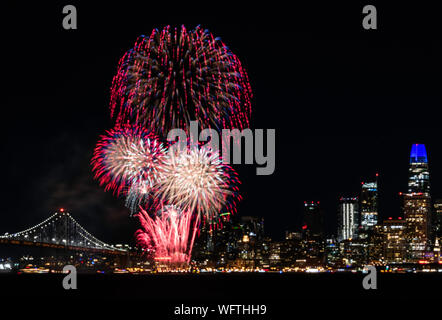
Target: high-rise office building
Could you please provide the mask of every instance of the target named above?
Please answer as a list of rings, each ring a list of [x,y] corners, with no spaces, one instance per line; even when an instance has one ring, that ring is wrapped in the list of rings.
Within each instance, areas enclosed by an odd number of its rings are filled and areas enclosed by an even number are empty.
[[[324,221],[323,212],[320,206],[320,201],[304,201],[304,210],[302,230],[303,239],[302,241],[302,245],[305,249],[304,260],[311,265],[320,265],[324,260],[324,239],[325,241],[324,232]]]
[[[442,199],[437,199],[434,201],[433,214],[433,221],[432,219],[433,225],[433,229],[434,237],[437,238],[442,239]]]
[[[424,144],[413,144],[411,149],[409,167],[408,193],[425,193],[429,194],[430,192],[429,170],[427,154],[426,149]]]
[[[242,237],[238,243],[239,252],[239,256],[242,261],[242,266],[255,267],[261,264],[263,259],[263,255],[264,225],[264,219],[256,217],[248,216],[243,216],[239,222],[242,232]]]
[[[259,240],[263,238],[264,236],[264,220],[265,219],[256,217],[248,216],[243,216],[242,215],[240,224],[241,224],[244,234],[246,234],[250,237],[251,237],[255,238]]]
[[[423,258],[428,247],[431,237],[431,207],[430,186],[428,160],[425,145],[421,144],[413,144],[411,149],[409,167],[408,193],[404,195],[404,204],[403,208],[406,225],[406,238],[408,246],[407,251],[407,260],[410,262],[415,262]]]
[[[357,232],[359,225],[358,216],[359,218],[358,205],[358,197],[352,197],[348,198],[344,197],[340,197],[339,206],[338,218],[339,222],[338,231],[338,241],[353,239],[357,239]]]
[[[378,174],[376,174],[376,181],[368,182],[362,182],[362,186],[360,200],[361,225],[363,229],[371,229],[377,224],[378,220],[378,184],[377,180]]]
[[[323,213],[321,209],[319,201],[305,201],[304,204],[303,225],[302,228],[306,235],[310,238],[322,239],[324,236],[324,222]]]
[[[402,218],[394,219],[390,217],[389,219],[384,221],[382,225],[383,243],[383,251],[384,261],[387,263],[403,263],[405,260],[406,246],[405,239],[406,223]]]
[[[425,250],[428,248],[430,237],[430,231],[429,224],[431,208],[431,200],[429,196],[422,193],[416,194],[408,194],[404,195],[404,215],[407,227],[406,232],[406,237],[408,244],[408,260],[411,262],[415,262],[424,257]]]

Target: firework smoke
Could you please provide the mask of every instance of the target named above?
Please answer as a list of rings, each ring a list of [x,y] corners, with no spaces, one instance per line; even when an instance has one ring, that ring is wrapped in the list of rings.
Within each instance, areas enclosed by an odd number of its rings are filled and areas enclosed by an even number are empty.
[[[187,132],[190,120],[197,120],[201,128],[213,128],[219,130],[223,128],[241,128],[249,127],[249,119],[251,111],[251,90],[247,75],[239,60],[226,45],[208,31],[197,27],[190,32],[183,26],[179,29],[168,26],[161,31],[154,29],[149,37],[140,35],[133,48],[120,59],[117,73],[113,80],[111,91],[111,114],[116,117],[117,124],[134,123],[140,124],[164,138],[170,129],[181,128]]]
[[[130,209],[131,215],[138,210],[141,205],[148,202],[151,196],[150,191],[154,185],[146,181],[137,181],[130,186],[128,190],[126,195],[125,206]]]

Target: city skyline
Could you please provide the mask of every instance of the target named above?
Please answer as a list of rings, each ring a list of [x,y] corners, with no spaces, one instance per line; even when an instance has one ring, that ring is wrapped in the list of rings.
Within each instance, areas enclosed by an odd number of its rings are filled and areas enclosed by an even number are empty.
[[[358,191],[356,187],[352,190],[348,188],[346,192],[342,192],[334,190],[334,193],[338,195],[339,198],[331,199],[329,196],[321,198],[315,198],[310,196],[306,196],[307,199],[321,199],[321,206],[323,206],[329,199],[328,210],[325,210],[326,213],[325,218],[329,220],[325,222],[326,227],[325,230],[328,235],[336,235],[336,231],[338,219],[337,210],[338,212],[337,206],[340,197],[344,194],[347,195],[351,194],[359,196],[360,190]],[[299,208],[295,214],[297,217],[292,224],[291,228],[273,229],[270,233],[274,239],[282,239],[285,229],[296,229],[301,227],[303,214],[302,213],[302,209],[304,201],[300,201],[294,205]],[[396,204],[393,214],[389,213],[381,205],[379,209],[379,219],[382,220],[391,217],[397,217],[402,215],[401,208],[402,204],[401,195],[400,197],[401,192],[395,191],[397,192],[392,192],[394,196],[398,196],[395,200]],[[401,180],[405,181],[405,185],[398,190],[407,190],[407,175],[403,173]],[[382,174],[379,173],[380,170],[370,170],[376,172],[371,176],[376,176],[376,180],[382,181]],[[369,178],[356,184],[359,187],[371,179]],[[10,228],[6,229],[0,231],[0,233],[9,232],[15,230]],[[432,184],[436,189],[441,188],[437,182]],[[34,217],[33,221],[38,222],[39,217]],[[353,182],[363,179],[352,178]],[[330,225],[330,215],[334,221]],[[381,182],[380,192],[382,193],[382,182]],[[238,216],[242,216],[242,212],[238,212]],[[112,242],[125,242],[117,240]],[[385,204],[386,200],[381,198],[381,203],[383,199]],[[249,213],[248,213],[245,215],[254,215]],[[260,218],[264,216],[256,215]],[[437,195],[433,198],[438,199]],[[271,220],[267,217],[266,221]],[[391,208],[391,202],[388,206]],[[46,218],[43,215],[41,219]],[[415,143],[411,144],[415,146]],[[58,208],[54,208],[55,211]],[[331,206],[332,210],[329,209]],[[408,163],[406,161],[401,161]]]
[[[325,29],[293,28],[292,22],[282,21],[277,31],[268,29],[259,18],[233,22],[194,15],[185,22],[191,26],[201,25],[223,38],[241,59],[250,75],[255,107],[251,120],[252,128],[276,128],[276,167],[273,176],[255,177],[255,166],[243,165],[235,167],[242,179],[241,192],[244,200],[238,205],[238,214],[265,217],[267,232],[275,238],[282,237],[284,227],[294,228],[302,224],[303,200],[319,199],[324,210],[327,233],[334,233],[337,226],[336,200],[344,193],[352,193],[379,172],[379,219],[400,215],[401,200],[397,192],[406,191],[409,147],[413,143],[425,143],[430,157],[432,180],[442,182],[442,170],[437,159],[442,159],[442,147],[438,139],[439,125],[436,114],[440,95],[432,77],[441,64],[437,57],[442,47],[428,34],[390,33],[372,39],[361,30],[352,28],[335,34]],[[102,191],[91,175],[89,163],[97,137],[111,126],[107,106],[112,78],[119,58],[133,43],[138,35],[166,24],[160,16],[155,20],[121,18],[119,9],[133,13],[130,9],[108,7],[102,16],[92,6],[84,5],[82,17],[88,26],[88,32],[66,33],[52,26],[59,23],[57,14],[52,20],[40,21],[26,12],[27,22],[17,26],[17,33],[26,34],[34,21],[41,33],[25,42],[11,34],[6,35],[7,46],[18,49],[6,52],[7,71],[12,80],[6,85],[6,116],[9,120],[2,129],[4,134],[3,147],[9,150],[8,156],[1,159],[8,185],[2,185],[2,199],[7,213],[0,228],[0,234],[33,225],[61,206],[67,208],[99,238],[114,243],[125,242],[132,238],[134,226],[122,201]],[[262,50],[263,38],[287,45],[287,50]],[[31,85],[24,93],[17,85],[21,74],[28,74]],[[178,25],[182,23],[181,12],[167,14],[167,23]],[[36,48],[33,58],[40,63],[26,66],[19,62],[27,60],[29,48]],[[415,121],[414,113],[401,110],[419,111],[423,105],[429,114],[421,121]],[[442,194],[442,184],[432,182],[432,191],[435,198]],[[57,81],[41,81],[42,65],[46,74]],[[390,47],[388,40],[393,34],[398,46]],[[97,25],[108,25],[108,32],[99,32]],[[357,67],[369,62],[369,73]],[[42,13],[52,11],[43,6],[34,9]],[[408,61],[420,61],[419,65],[410,65]],[[58,68],[69,61],[68,69]],[[43,103],[44,109],[31,107]],[[349,20],[341,20],[342,25],[350,24]],[[371,96],[367,88],[377,93]],[[263,67],[263,60],[271,67]],[[387,76],[379,77],[386,70]],[[101,52],[95,56],[89,52]]]
[[[70,3],[10,2],[5,7],[3,46],[1,151],[0,164],[2,168],[0,242],[0,297],[7,309],[17,304],[34,305],[48,316],[52,306],[93,304],[97,310],[123,308],[125,313],[135,311],[145,318],[166,319],[238,317],[287,320],[307,311],[313,315],[356,314],[368,309],[396,319],[409,305],[419,309],[441,299],[442,257],[442,151],[440,106],[442,101],[442,24],[437,6],[343,3],[245,4],[226,2],[172,4],[168,2],[104,3],[74,1]],[[207,148],[218,145],[221,155]]]
[[[338,228],[333,236],[325,234],[323,211],[319,201],[304,201],[302,225],[298,230],[284,230],[286,243],[270,238],[265,232],[264,218],[247,216],[234,216],[229,212],[221,213],[218,226],[203,225],[200,236],[196,239],[197,244],[191,260],[211,268],[230,266],[256,268],[292,267],[300,261],[304,261],[304,266],[341,266],[344,259],[347,265],[361,267],[366,264],[383,265],[390,263],[422,262],[439,261],[440,241],[442,226],[442,220],[440,206],[441,198],[431,202],[429,165],[425,144],[412,144],[409,158],[408,193],[400,193],[403,197],[402,215],[379,221],[372,216],[377,217],[378,207],[378,194],[377,181],[379,176],[376,172],[376,182],[361,183],[360,196],[341,197],[338,202]],[[123,245],[111,246],[95,238],[75,221],[63,207],[58,212],[37,225],[20,232],[7,233],[0,237],[1,242],[23,244],[35,242],[38,247],[46,244],[55,248],[82,246],[117,252],[123,247],[135,254],[142,247]],[[64,222],[59,226],[54,227],[65,219],[74,224],[69,229]],[[65,235],[52,235],[56,230],[64,230]],[[336,253],[334,248],[339,244],[339,249]],[[80,238],[74,234],[79,231]],[[141,254],[138,259],[144,259]],[[148,260],[152,264],[151,256]],[[48,228],[55,231],[51,233]]]

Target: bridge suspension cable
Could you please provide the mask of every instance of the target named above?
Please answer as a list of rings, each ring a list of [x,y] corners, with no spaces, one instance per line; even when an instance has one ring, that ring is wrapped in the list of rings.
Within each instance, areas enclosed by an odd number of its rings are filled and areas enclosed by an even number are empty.
[[[90,233],[83,227],[68,213],[63,211],[61,212],[57,212],[38,224],[22,231],[10,234],[7,233],[0,237],[0,239],[18,240],[42,243],[56,244],[73,247],[89,248],[116,251],[127,251],[108,244],[98,239]]]

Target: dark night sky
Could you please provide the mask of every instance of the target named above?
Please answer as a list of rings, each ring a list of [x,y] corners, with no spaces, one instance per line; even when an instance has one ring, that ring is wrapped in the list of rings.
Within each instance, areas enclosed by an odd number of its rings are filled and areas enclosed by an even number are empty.
[[[252,128],[276,128],[276,172],[270,176],[255,176],[255,166],[245,165],[236,167],[243,183],[241,189],[244,200],[238,208],[240,215],[264,216],[268,233],[275,238],[281,237],[286,229],[295,227],[299,221],[304,200],[320,200],[324,207],[329,232],[334,232],[338,197],[342,194],[358,194],[361,182],[380,172],[380,216],[396,216],[401,213],[398,192],[406,189],[408,158],[411,142],[425,143],[429,152],[433,197],[442,197],[442,148],[439,111],[442,99],[440,20],[432,8],[386,7],[378,6],[379,31],[366,31],[361,28],[362,6],[342,7],[321,6],[286,8],[280,6],[232,10],[230,5],[199,12],[193,8],[170,10],[170,3],[163,7],[141,6],[128,2],[118,5],[93,6],[75,1],[78,11],[78,30],[65,31],[61,25],[63,3],[56,5],[41,4],[29,6],[18,4],[4,9],[6,16],[2,30],[2,95],[1,158],[3,182],[0,195],[2,203],[0,233],[19,231],[44,219],[58,208],[65,207],[90,232],[106,242],[130,242],[136,226],[130,219],[122,201],[103,191],[92,178],[89,162],[98,136],[113,126],[108,109],[110,84],[119,59],[140,34],[149,34],[154,27],[185,24],[189,29],[200,24],[222,39],[240,59],[248,71],[254,95]]]

